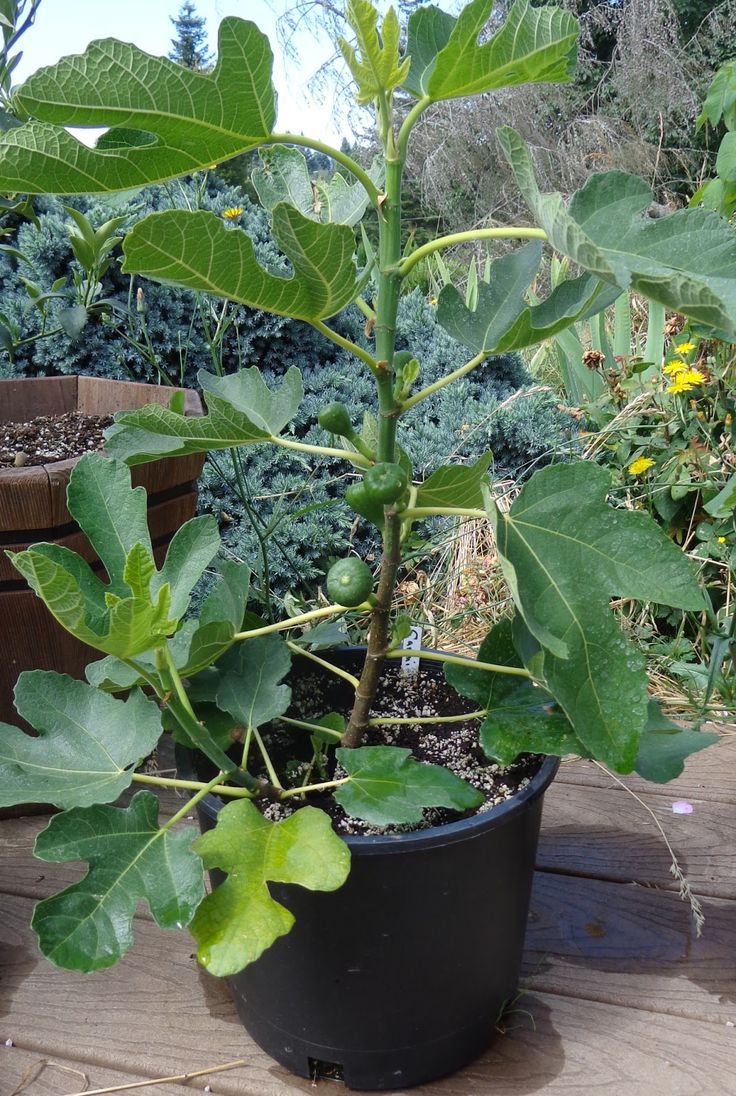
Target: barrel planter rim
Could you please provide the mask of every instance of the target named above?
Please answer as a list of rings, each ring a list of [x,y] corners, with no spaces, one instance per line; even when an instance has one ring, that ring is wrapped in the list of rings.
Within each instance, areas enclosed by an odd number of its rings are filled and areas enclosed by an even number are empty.
[[[66,491],[70,475],[83,454],[43,464],[0,468],[0,608],[8,628],[0,679],[0,721],[28,729],[13,705],[14,684],[23,670],[46,669],[82,678],[86,664],[101,656],[64,631],[5,556],[4,549],[17,552],[39,542],[53,542],[77,551],[95,570],[102,571],[101,562],[66,507]],[[197,390],[172,388],[142,382],[70,375],[61,377],[0,379],[0,423],[30,421],[39,416],[61,414],[76,410],[92,415],[105,415],[154,403],[167,403],[175,390],[185,392],[185,414],[201,415],[204,409]],[[162,457],[131,469],[132,484],[147,488],[147,514],[155,557],[159,561],[176,530],[196,513],[196,483],[204,462],[204,453]]]

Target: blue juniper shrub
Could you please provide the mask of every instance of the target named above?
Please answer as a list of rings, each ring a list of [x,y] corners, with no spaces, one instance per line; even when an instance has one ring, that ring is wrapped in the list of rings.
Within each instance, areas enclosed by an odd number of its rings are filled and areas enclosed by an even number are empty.
[[[0,354],[0,376],[39,376],[75,373],[156,382],[163,375],[176,384],[196,385],[197,370],[218,366],[228,372],[257,362],[268,385],[277,384],[288,367],[296,365],[302,372],[307,396],[291,428],[297,437],[323,445],[330,440],[316,422],[319,409],[332,399],[353,406],[372,406],[374,383],[348,354],[303,323],[246,308],[229,306],[231,320],[219,347],[211,348],[212,315],[206,328],[208,303],[188,291],[144,282],[143,313],[136,311],[137,284],[119,273],[118,252],[104,278],[101,297],[119,302],[115,323],[93,314],[76,340],[65,335],[25,342],[12,358]],[[519,354],[513,353],[492,359],[462,381],[442,389],[405,418],[405,444],[418,475],[428,474],[446,459],[471,460],[492,448],[498,474],[522,478],[540,464],[559,458],[571,447],[572,422],[549,391],[523,391],[532,382]],[[298,454],[253,446],[241,459],[245,486],[258,484],[258,512],[264,523],[278,523],[268,547],[270,587],[280,595],[290,587],[312,592],[329,563],[353,547],[370,551],[376,530],[342,505],[347,475],[344,462],[326,460],[318,464],[297,496],[292,485],[303,480],[310,467]],[[65,278],[71,287],[75,263],[68,238],[69,217],[60,199],[42,198],[36,203],[41,227],[21,223],[12,242],[27,258],[25,263],[8,253],[0,253],[0,308],[25,340],[42,330],[41,313],[30,306],[23,276],[48,293],[56,279]],[[271,242],[267,215],[241,191],[210,175],[204,185],[197,180],[146,189],[130,197],[73,200],[95,228],[113,216],[127,215],[130,225],[148,213],[174,206],[243,210],[233,224],[245,226],[253,238],[259,261],[275,270],[286,264]],[[421,362],[420,385],[427,385],[465,363],[468,352],[437,324],[434,311],[418,287],[402,298],[399,311],[400,349],[410,350]],[[221,518],[225,550],[252,563],[260,558],[258,538],[233,485],[232,458],[221,453],[206,466],[201,486],[201,508]],[[361,312],[351,307],[333,325],[349,339],[367,346]],[[46,330],[55,329],[60,303],[48,304]],[[121,337],[122,330],[141,347]]]

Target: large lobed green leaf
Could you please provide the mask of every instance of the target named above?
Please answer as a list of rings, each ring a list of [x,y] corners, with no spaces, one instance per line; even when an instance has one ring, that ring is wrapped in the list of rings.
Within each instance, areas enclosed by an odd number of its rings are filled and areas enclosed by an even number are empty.
[[[434,101],[482,93],[527,83],[568,83],[574,72],[577,55],[578,22],[566,11],[553,7],[532,8],[527,0],[516,0],[500,28],[485,42],[478,41],[493,9],[493,0],[471,0],[456,20],[433,7],[419,8],[409,19],[407,53],[411,58],[411,68],[403,87],[417,98],[427,97]]]
[[[476,508],[483,505],[481,485],[486,479],[486,474],[493,461],[493,453],[485,453],[471,466],[460,465],[444,466],[437,469],[422,484],[417,493],[416,507],[453,507]]]
[[[342,886],[350,870],[349,848],[334,832],[327,814],[313,807],[303,807],[282,822],[271,823],[246,799],[229,804],[220,811],[216,827],[202,836],[194,845],[207,869],[218,868],[229,874],[227,880],[206,897],[200,906],[192,923],[192,932],[198,942],[198,959],[207,970],[216,975],[233,974],[255,960],[279,937],[287,933],[294,923],[293,914],[271,897],[268,882],[297,884],[310,890],[331,891]]]
[[[553,290],[547,299],[537,305],[530,305],[526,297],[541,260],[541,243],[534,241],[518,251],[502,257],[491,264],[490,281],[477,284],[478,298],[474,309],[468,308],[455,287],[449,284],[442,289],[438,302],[437,319],[450,335],[476,352],[501,353],[532,346],[601,311],[610,305],[621,292],[619,288],[590,275],[583,275],[563,282]]]
[[[445,679],[463,696],[473,700],[487,712],[479,732],[480,743],[487,756],[504,764],[510,764],[521,753],[534,753],[561,756],[569,754],[585,755],[586,751],[575,734],[566,716],[557,709],[552,697],[546,690],[518,677],[477,668],[471,659],[465,665],[445,664]],[[478,652],[477,661],[503,666],[522,667],[522,661],[514,644],[512,620],[504,619],[492,628],[484,639]]]
[[[637,773],[645,779],[657,783],[665,783],[678,777],[684,770],[684,763],[688,756],[722,740],[720,735],[680,726],[664,716],[655,701],[650,701],[647,722],[643,732],[635,768]]]
[[[292,275],[270,273],[258,262],[251,239],[243,231],[230,229],[213,213],[173,210],[152,214],[140,221],[125,238],[123,271],[130,274],[142,274],[156,281],[221,296],[247,306],[310,322],[325,319],[338,313],[354,299],[360,288],[354,261],[355,241],[353,230],[346,225],[318,223],[283,202],[272,211],[273,236],[292,265]]]
[[[369,196],[360,183],[347,181],[338,171],[328,180],[311,177],[305,156],[298,148],[276,145],[260,150],[261,167],[253,170],[251,179],[261,205],[269,212],[282,202],[292,205],[305,217],[323,223],[332,223],[354,226],[360,221],[370,201]],[[369,174],[378,187],[384,171],[379,162],[375,160]]]
[[[643,216],[653,198],[649,186],[638,177],[617,171],[594,176],[566,203],[561,193],[542,193],[537,185],[530,154],[522,138],[514,130],[504,126],[498,133],[501,146],[515,174],[519,186],[538,224],[545,230],[552,246],[594,275],[625,290],[632,289],[711,328],[727,340],[736,342],[736,241],[732,229],[710,209],[684,209],[664,218],[650,219]]]
[[[0,145],[0,191],[61,194],[105,192],[144,186],[209,167],[255,147],[272,133],[276,110],[271,74],[273,60],[269,42],[253,23],[226,17],[219,27],[217,64],[211,75],[191,71],[165,58],[152,57],[134,46],[113,40],[94,41],[82,55],[64,58],[52,67],[41,69],[17,90],[14,97],[17,111],[35,120],[4,133]],[[87,147],[61,127],[113,127],[95,149]]]
[[[62,968],[88,972],[112,966],[131,946],[133,917],[140,900],[145,899],[158,926],[169,929],[182,928],[190,922],[204,894],[202,863],[191,847],[198,830],[190,825],[175,829],[158,828],[158,798],[146,791],[137,793],[127,808],[96,806],[73,809],[55,816],[36,840],[35,854],[39,859],[56,863],[78,860],[89,861],[89,871],[84,879],[36,906],[32,922],[43,955]]]
[[[349,782],[337,788],[333,796],[348,814],[378,826],[418,822],[422,820],[424,809],[430,807],[445,807],[461,811],[478,807],[483,801],[482,793],[444,767],[415,761],[408,749],[389,746],[366,746],[353,749],[337,748],[336,757],[350,778]]]
[[[207,394],[208,415],[198,417],[184,417],[169,409],[154,403],[138,410],[118,414],[115,423],[106,433],[106,449],[112,455],[132,465],[157,459],[163,455],[181,455],[235,447],[266,441],[278,434],[296,413],[304,394],[300,371],[294,366],[288,370],[279,389],[272,390],[266,385],[258,368],[254,366],[223,378],[218,378],[201,371],[198,376],[201,387]]]
[[[488,500],[488,515],[494,527],[502,567],[531,641],[523,660],[564,711],[576,735],[590,753],[619,771],[630,772],[636,761],[639,740],[647,719],[647,681],[643,658],[623,635],[608,606],[613,596],[656,602],[678,608],[698,610],[704,605],[688,560],[646,513],[613,510],[604,502],[610,479],[604,470],[588,462],[543,468],[523,488],[507,515]]]
[[[0,807],[29,802],[49,803],[62,808],[114,801],[130,783],[135,765],[154,748],[162,732],[161,714],[156,704],[135,689],[126,701],[116,700],[85,683],[51,671],[36,670],[21,673],[15,688],[15,702],[18,713],[39,733],[36,738],[6,724],[0,724]]]
[[[246,728],[258,728],[284,713],[291,702],[291,688],[281,683],[291,668],[291,655],[284,641],[277,635],[266,635],[252,638],[241,644],[228,660],[229,665],[218,686],[215,699],[218,707],[229,714]]]

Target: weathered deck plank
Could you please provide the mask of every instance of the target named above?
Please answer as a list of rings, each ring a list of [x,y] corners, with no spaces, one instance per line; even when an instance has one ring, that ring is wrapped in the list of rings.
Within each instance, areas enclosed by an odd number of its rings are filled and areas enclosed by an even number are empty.
[[[525,953],[524,982],[531,990],[578,996],[588,1000],[719,1023],[736,1022],[736,901],[711,899],[704,905],[706,920],[703,935],[697,939],[689,905],[673,893],[645,887],[543,873],[536,874]]]
[[[695,802],[715,802],[736,803],[736,733],[732,726],[725,728],[704,726],[704,730],[720,730],[723,736],[721,741],[690,757],[681,776],[665,785],[652,785],[633,773],[622,778],[625,784],[638,794],[650,792],[657,787],[663,795],[676,799],[685,799]],[[613,778],[591,760],[564,761],[555,782],[599,788],[612,788],[617,786]]]
[[[454,1077],[410,1091],[418,1096],[520,1096],[527,1093],[635,1096],[727,1096],[736,1085],[736,927],[736,739],[728,739],[691,759],[686,775],[665,788],[651,788],[634,777],[625,778],[659,818],[696,893],[704,898],[705,935],[697,941],[687,904],[681,902],[669,872],[670,857],[649,814],[604,773],[585,762],[567,763],[548,794],[526,951],[523,995],[507,1021],[508,1030],[478,1062]],[[80,877],[83,866],[44,864],[31,858],[34,838],[47,819],[36,817],[0,822],[0,1096],[10,1096],[31,1068],[47,1059],[86,1073],[95,1087],[198,1070],[243,1057],[248,1065],[189,1083],[139,1088],[146,1096],[181,1096],[209,1085],[214,1096],[291,1096],[342,1091],[334,1082],[313,1085],[290,1076],[253,1045],[239,1025],[225,986],[197,969],[188,935],[161,932],[142,908],[135,921],[136,946],[116,969],[91,976],[58,971],[39,956],[28,923],[33,902]],[[47,1066],[18,1096],[66,1096],[84,1087],[73,1074]],[[694,803],[691,816],[672,815],[671,805],[679,797]]]
[[[9,1048],[0,1043],[0,1096],[69,1096],[86,1088],[93,1089],[145,1081],[150,1078],[66,1059],[58,1055],[46,1056],[14,1046]],[[131,1091],[133,1096],[137,1092],[144,1096],[154,1094],[158,1096],[191,1096],[209,1082],[209,1077],[205,1076],[187,1085],[167,1083]]]
[[[736,804],[692,799],[693,813],[684,815],[673,813],[672,804],[680,798],[676,793],[648,790],[638,793],[645,807],[619,788],[576,786],[556,780],[545,795],[544,819],[537,859],[537,865],[545,870],[576,874],[622,882],[635,882],[664,889],[679,890],[679,885],[670,872],[672,860],[661,833],[646,807],[651,810],[664,831],[694,892],[702,897],[736,898]]]

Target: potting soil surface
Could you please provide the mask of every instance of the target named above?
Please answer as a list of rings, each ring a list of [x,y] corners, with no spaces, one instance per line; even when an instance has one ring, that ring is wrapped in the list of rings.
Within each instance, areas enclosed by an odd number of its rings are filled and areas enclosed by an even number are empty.
[[[84,455],[88,452],[102,450],[104,441],[103,431],[114,422],[111,415],[98,416],[72,411],[58,415],[40,416],[26,422],[9,422],[0,424],[0,468],[9,467],[39,466]]]

